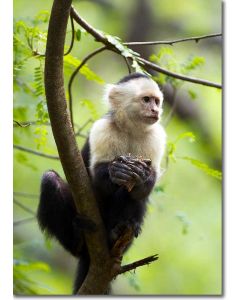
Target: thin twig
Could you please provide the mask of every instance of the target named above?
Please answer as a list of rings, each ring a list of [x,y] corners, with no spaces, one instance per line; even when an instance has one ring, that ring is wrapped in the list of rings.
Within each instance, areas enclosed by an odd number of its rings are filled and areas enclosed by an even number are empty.
[[[151,69],[156,71],[181,80],[192,82],[194,83],[217,88],[221,89],[222,87],[221,85],[216,83],[205,80],[192,77],[185,76],[181,74],[175,73],[162,68],[157,65],[150,62],[140,57],[136,57],[137,60],[143,67],[145,70]],[[95,29],[82,18],[80,17],[73,7],[71,9],[71,13],[76,22],[81,26],[88,32],[98,41],[103,43],[107,48],[108,49],[117,53],[121,55],[121,52],[117,49],[115,45],[111,44],[105,36],[101,33]]]
[[[71,42],[68,50],[65,54],[64,52],[64,56],[68,55],[72,50],[72,49],[74,45],[74,34],[75,36],[74,21],[72,16],[70,13],[71,28],[72,35],[71,38]]]
[[[12,121],[16,124],[13,125],[17,126],[22,127],[22,128],[30,126],[32,124],[25,122],[27,123],[21,123],[15,120]]]
[[[126,42],[122,44],[129,46],[142,45],[142,46],[149,45],[161,45],[163,44],[172,45],[176,43],[178,43],[190,41],[194,41],[197,43],[201,40],[211,38],[222,36],[222,33],[215,33],[217,34],[212,34],[200,36],[185,38],[178,39],[174,40],[166,41],[157,41],[139,42]]]
[[[130,264],[128,264],[124,266],[122,266],[118,274],[121,274],[129,271],[134,270],[139,267],[150,264],[152,262],[158,260],[158,254],[154,255],[153,255],[143,259],[137,261]]]
[[[90,123],[94,121],[92,119],[88,119],[81,127],[80,126],[78,130],[75,134],[75,136],[84,137],[82,138],[87,138],[87,135],[81,133],[81,131]]]
[[[35,216],[35,212],[28,208],[28,207],[21,203],[17,200],[14,198],[13,199],[14,204],[15,204],[20,207],[27,212],[33,215],[34,216]]]
[[[75,135],[76,137],[80,137],[85,139],[88,138],[88,135],[87,135],[80,133],[76,133]]]
[[[14,120],[14,122],[17,124],[13,124],[13,127],[27,127],[33,125],[45,125],[49,126],[51,125],[50,122],[46,122],[39,124],[39,122],[37,121],[25,121],[21,122],[17,121]]]
[[[18,197],[33,198],[39,198],[39,195],[35,194],[32,194],[24,192],[13,192],[13,195],[20,196]]]
[[[36,221],[36,217],[31,217],[29,218],[28,218],[21,220],[13,222],[13,226],[15,227],[16,226],[21,225],[34,221]]]
[[[131,74],[131,65],[130,65],[128,60],[125,56],[123,57],[126,63],[128,69],[128,73]]]
[[[47,158],[59,160],[59,157],[57,156],[50,155],[40,152],[24,147],[23,147],[19,145],[15,145],[14,143],[13,148],[23,151],[39,156]]]
[[[93,121],[91,118],[87,120],[83,125],[79,127],[78,132],[82,131],[89,123],[93,122]]]
[[[31,121],[19,122],[15,120],[14,119],[15,124],[13,124],[13,127],[21,127],[25,128],[30,126],[33,125],[39,125],[38,121]],[[76,134],[74,135],[77,137],[81,137],[86,139],[89,136],[87,135],[86,135],[82,133],[81,134],[82,129],[86,126],[82,127],[81,126],[80,128],[78,124],[74,124],[74,126],[79,128]],[[52,124],[49,122],[47,122],[40,125],[45,125],[49,126]]]
[[[214,87],[220,89],[222,88],[221,84],[219,84],[205,80],[192,77],[183,75],[181,74],[175,73],[171,71],[165,69],[142,58],[137,58],[138,61],[144,68],[149,69],[149,68],[158,72],[175,78],[186,81],[202,85],[207,86]]]
[[[69,106],[71,121],[74,130],[73,110],[72,112],[72,109],[73,104],[72,95],[72,85],[75,77],[83,66],[87,63],[87,61],[99,53],[100,53],[108,48],[105,46],[102,47],[97,49],[84,58],[80,65],[78,66],[72,74],[69,81],[68,85],[69,101]]]

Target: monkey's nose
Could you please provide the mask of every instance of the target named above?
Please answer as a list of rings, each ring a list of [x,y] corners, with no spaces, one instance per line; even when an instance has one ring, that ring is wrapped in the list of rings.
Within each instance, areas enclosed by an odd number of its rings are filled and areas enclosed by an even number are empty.
[[[151,111],[153,115],[158,115],[158,110],[157,110],[153,108],[152,107]]]

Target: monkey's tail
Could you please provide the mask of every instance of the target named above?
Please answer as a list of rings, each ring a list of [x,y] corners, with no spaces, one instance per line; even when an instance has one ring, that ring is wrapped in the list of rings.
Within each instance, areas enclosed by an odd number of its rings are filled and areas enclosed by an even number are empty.
[[[89,269],[90,261],[89,255],[86,249],[81,255],[79,260],[76,272],[75,282],[74,283],[73,294],[76,295],[81,286],[84,281]]]

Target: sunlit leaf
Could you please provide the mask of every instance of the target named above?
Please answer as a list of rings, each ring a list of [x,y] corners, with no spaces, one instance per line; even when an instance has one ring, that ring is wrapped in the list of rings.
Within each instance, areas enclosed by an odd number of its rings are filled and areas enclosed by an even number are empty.
[[[95,81],[100,84],[103,84],[104,82],[104,80],[98,75],[94,72],[86,65],[85,65],[80,69],[80,73],[86,77],[86,79],[93,81]],[[81,64],[81,60],[80,60],[75,57],[74,58],[71,54],[67,54],[69,55],[64,56],[64,62],[66,65],[67,66],[72,68],[75,69]]]
[[[77,41],[80,41],[81,39],[81,31],[79,28],[76,32],[75,30],[75,36]]]
[[[193,165],[207,174],[219,180],[222,180],[222,172],[218,170],[210,168],[207,164],[196,159],[186,156],[184,157],[177,157],[179,158],[188,161]]]

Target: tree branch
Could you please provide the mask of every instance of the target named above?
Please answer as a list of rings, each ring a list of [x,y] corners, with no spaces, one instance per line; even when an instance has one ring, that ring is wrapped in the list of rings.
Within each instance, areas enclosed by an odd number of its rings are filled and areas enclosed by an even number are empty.
[[[206,86],[213,87],[221,89],[222,87],[221,85],[216,83],[205,80],[192,77],[186,76],[176,73],[169,71],[140,57],[136,57],[136,60],[142,65],[144,69],[148,70],[149,68],[163,74],[182,80],[191,82],[197,84],[205,85]],[[104,44],[107,48],[108,49],[117,53],[121,55],[121,53],[117,47],[109,42],[105,36],[101,33],[95,29],[82,18],[80,17],[73,7],[71,9],[71,14],[77,23],[81,26],[88,32],[98,41]]]
[[[70,11],[71,15],[78,24],[82,27],[95,38],[96,41],[101,42],[107,46],[111,48],[112,46],[112,45],[103,34],[99,31],[98,31],[88,23],[81,17],[79,15],[76,10],[75,10],[73,6],[72,6]]]
[[[40,152],[24,147],[23,146],[17,145],[16,146],[14,143],[13,148],[23,151],[39,156],[46,158],[59,160],[59,157],[57,156],[50,155]]]
[[[31,123],[27,122],[21,123],[15,120],[12,121],[15,123],[14,126],[18,126],[23,128],[27,127],[31,125]]]
[[[69,48],[65,54],[64,52],[64,56],[68,55],[72,50],[72,49],[74,45],[74,39],[75,35],[74,22],[73,18],[70,14],[71,28],[71,42]]]
[[[213,87],[220,89],[222,88],[221,84],[219,84],[205,80],[192,77],[179,74],[165,69],[142,58],[138,58],[139,63],[145,68],[149,68],[158,72],[175,78],[186,81],[202,85],[206,86]]]
[[[24,220],[14,221],[13,223],[14,228],[16,226],[21,225],[34,221],[36,221],[36,217],[29,217],[31,218],[22,219]]]
[[[25,128],[30,126],[33,125],[50,125],[50,123],[49,122],[45,122],[41,124],[38,123],[38,121],[24,121],[22,122],[14,120],[12,121],[16,124],[13,124],[13,127],[21,127]]]
[[[80,152],[77,145],[67,107],[64,89],[63,70],[63,54],[67,23],[71,7],[72,0],[55,0],[53,4],[49,25],[46,53],[45,72],[45,86],[48,109],[53,133],[63,168],[65,174],[73,195],[74,201],[78,212],[85,215],[97,225],[97,230],[93,233],[84,233],[91,261],[88,273],[78,293],[81,294],[102,294],[106,291],[111,280],[111,270],[113,263],[108,250],[105,232],[102,220],[93,193],[88,175]]]
[[[134,270],[139,267],[146,265],[148,265],[152,262],[158,260],[158,254],[154,255],[153,255],[143,259],[136,261],[130,264],[128,264],[124,266],[122,266],[118,274],[121,274],[129,271]]]
[[[30,209],[26,206],[24,205],[14,198],[13,199],[14,204],[15,204],[21,208],[25,211],[29,213],[34,216],[36,215],[35,212]]]
[[[125,57],[123,57],[127,66],[128,72],[130,75],[131,73],[131,66],[127,58]]]
[[[166,44],[168,45],[172,45],[176,43],[186,42],[190,41],[194,41],[197,43],[201,40],[210,38],[219,37],[223,35],[220,33],[215,33],[217,34],[212,34],[200,36],[185,38],[178,39],[174,40],[166,41],[156,41],[138,42],[127,42],[123,43],[124,45],[131,46],[135,46],[139,45],[143,46],[148,45],[162,45]]]
[[[69,107],[70,113],[71,123],[74,124],[73,116],[73,112],[72,105],[73,107],[72,89],[72,85],[74,80],[76,76],[80,70],[87,62],[89,60],[96,55],[107,49],[107,48],[108,47],[104,46],[98,49],[97,49],[84,58],[80,65],[78,66],[72,74],[69,81],[68,85],[69,101]],[[74,129],[74,126],[73,127]]]
[[[27,198],[39,198],[39,195],[35,194],[33,194],[22,192],[13,192],[13,196],[14,195]]]

